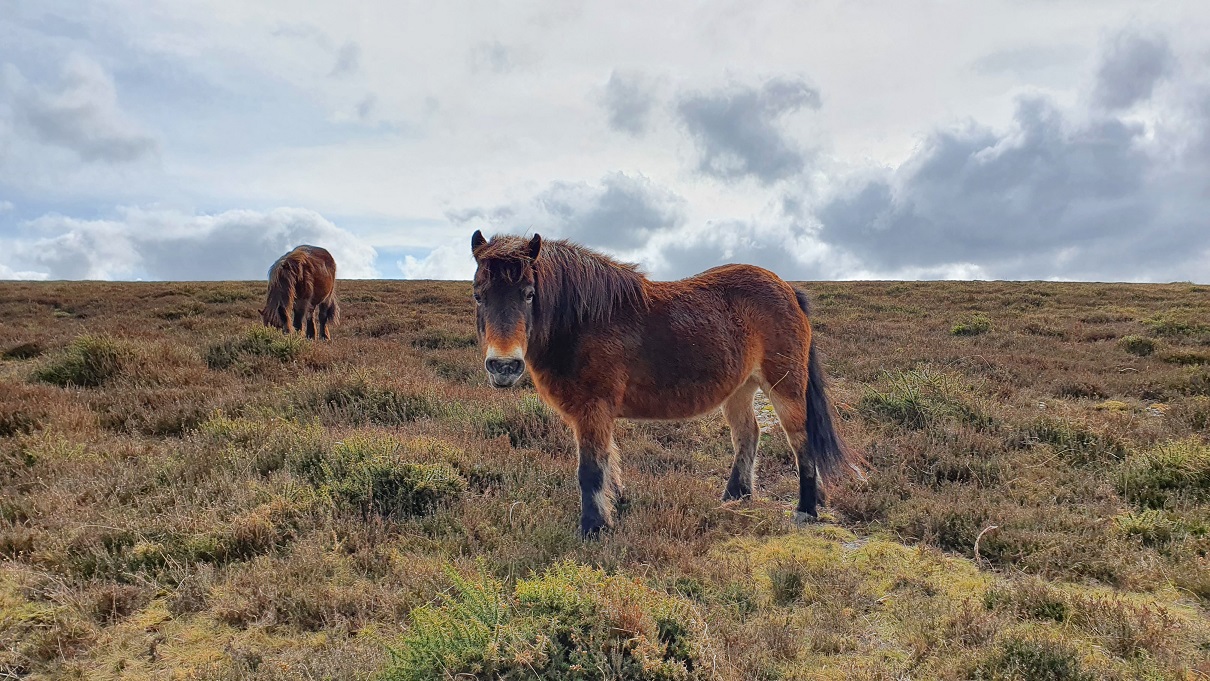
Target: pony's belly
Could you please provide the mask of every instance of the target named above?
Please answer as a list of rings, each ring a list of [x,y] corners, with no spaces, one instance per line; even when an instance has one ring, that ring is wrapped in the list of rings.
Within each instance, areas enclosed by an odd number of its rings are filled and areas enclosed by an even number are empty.
[[[741,379],[711,386],[692,386],[661,390],[639,389],[628,390],[618,415],[623,418],[661,420],[675,420],[695,418],[709,413],[718,408],[743,381]]]

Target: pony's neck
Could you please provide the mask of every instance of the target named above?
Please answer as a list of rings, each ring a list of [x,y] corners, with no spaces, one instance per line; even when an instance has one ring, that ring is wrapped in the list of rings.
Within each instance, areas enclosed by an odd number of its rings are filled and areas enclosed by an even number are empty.
[[[536,262],[538,295],[540,308],[535,320],[539,332],[536,339],[541,346],[558,339],[573,336],[586,327],[598,327],[618,322],[620,318],[646,311],[648,305],[647,280],[636,266],[620,263],[606,256],[563,241],[546,243]]]

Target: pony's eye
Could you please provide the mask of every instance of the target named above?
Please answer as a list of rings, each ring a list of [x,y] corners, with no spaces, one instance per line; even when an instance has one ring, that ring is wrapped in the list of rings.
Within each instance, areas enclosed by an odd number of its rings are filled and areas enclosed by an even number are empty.
[[[478,304],[479,303],[481,303],[481,298],[479,294],[474,292],[473,297],[474,301]]]
[[[524,298],[527,303],[531,303],[535,296],[534,290],[526,290]]]

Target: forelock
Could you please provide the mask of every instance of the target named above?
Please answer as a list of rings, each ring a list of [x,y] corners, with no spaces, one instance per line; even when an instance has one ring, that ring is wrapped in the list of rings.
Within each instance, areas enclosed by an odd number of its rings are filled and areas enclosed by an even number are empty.
[[[475,251],[474,255],[487,278],[515,283],[521,280],[527,266],[531,266],[533,262],[528,253],[528,241],[520,237],[504,235],[495,237]]]

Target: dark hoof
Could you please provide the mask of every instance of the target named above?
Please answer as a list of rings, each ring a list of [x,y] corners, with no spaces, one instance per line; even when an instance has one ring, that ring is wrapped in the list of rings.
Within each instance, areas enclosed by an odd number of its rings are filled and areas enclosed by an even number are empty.
[[[609,527],[602,518],[581,518],[580,534],[583,539],[598,539]]]
[[[794,522],[799,525],[810,524],[820,522],[816,512],[795,511],[794,516]]]
[[[733,501],[740,501],[749,499],[752,497],[752,493],[751,489],[746,489],[736,486],[728,485],[722,497],[722,501],[726,502]]]

